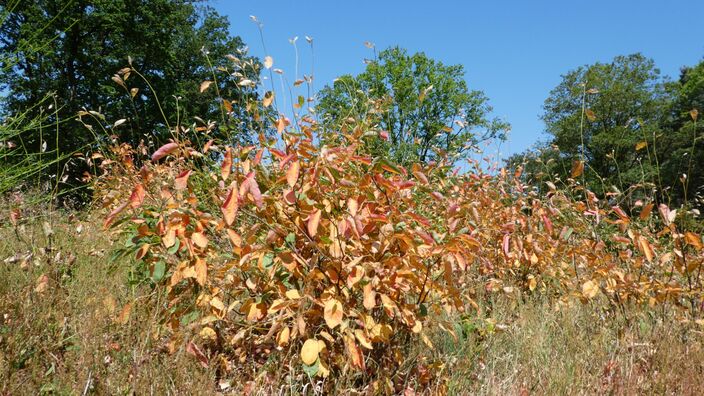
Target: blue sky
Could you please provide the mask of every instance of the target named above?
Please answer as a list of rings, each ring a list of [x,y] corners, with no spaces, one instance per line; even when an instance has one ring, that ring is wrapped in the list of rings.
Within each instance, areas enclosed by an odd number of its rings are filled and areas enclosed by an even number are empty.
[[[598,61],[607,62],[617,55],[639,52],[654,59],[663,74],[676,78],[681,66],[697,64],[704,56],[704,1],[655,0],[627,1],[527,1],[381,1],[356,0],[352,1],[214,0],[210,3],[222,14],[228,16],[233,34],[238,35],[250,46],[250,54],[261,57],[272,55],[276,67],[282,68],[291,82],[295,73],[295,52],[288,39],[298,36],[299,57],[299,74],[310,74],[311,56],[304,35],[314,38],[315,58],[315,86],[322,87],[341,74],[357,74],[364,69],[363,59],[373,57],[372,51],[364,46],[365,41],[373,42],[379,50],[397,44],[413,52],[420,51],[447,64],[464,64],[469,87],[483,91],[489,97],[496,116],[503,118],[512,124],[511,140],[500,147],[503,156],[523,150],[546,137],[541,119],[542,105],[550,90],[559,83],[561,74],[582,65]],[[264,26],[264,38],[268,53],[263,50],[258,28],[250,19],[250,15],[256,16]]]

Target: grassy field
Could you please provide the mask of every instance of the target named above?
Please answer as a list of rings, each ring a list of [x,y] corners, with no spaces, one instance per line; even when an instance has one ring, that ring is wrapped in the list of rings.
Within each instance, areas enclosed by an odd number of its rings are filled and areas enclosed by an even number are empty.
[[[205,368],[182,349],[168,354],[158,317],[163,304],[156,292],[144,287],[130,287],[128,279],[131,257],[115,263],[108,259],[113,248],[109,237],[98,225],[102,221],[95,213],[56,213],[41,218],[39,210],[34,218],[16,227],[5,225],[0,230],[0,389],[1,395],[42,394],[315,394],[315,384],[274,364],[264,365],[257,374],[244,376],[236,367],[225,374],[212,366]],[[678,322],[668,310],[599,311],[589,304],[557,305],[535,297],[509,297],[503,294],[480,297],[480,308],[455,319],[457,340],[443,332],[434,335],[433,377],[426,382],[421,375],[408,378],[408,385],[418,393],[488,394],[701,394],[704,389],[704,358],[702,325]],[[345,378],[335,378],[338,393],[365,394],[365,389],[350,390]],[[428,348],[420,343],[409,345],[408,367],[415,365],[413,349]],[[150,302],[133,304],[128,316],[124,306],[136,299]]]

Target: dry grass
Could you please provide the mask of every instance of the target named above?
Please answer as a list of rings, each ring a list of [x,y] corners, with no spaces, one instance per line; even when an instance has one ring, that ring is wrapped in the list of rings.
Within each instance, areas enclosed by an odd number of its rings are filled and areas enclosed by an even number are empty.
[[[136,304],[126,325],[114,323],[124,304],[152,293],[147,287],[133,287],[128,284],[129,257],[113,265],[109,259],[112,249],[108,238],[96,225],[101,221],[92,215],[80,218],[56,213],[51,222],[52,237],[48,237],[42,224],[46,218],[29,221],[19,230],[8,225],[0,229],[0,385],[1,394],[168,394],[213,394],[220,391],[214,370],[203,368],[181,349],[172,355],[163,352],[164,338],[157,320],[158,299],[151,298],[149,304]],[[431,386],[421,385],[417,378],[410,378],[408,383],[428,392],[445,388],[453,394],[704,394],[704,337],[698,324],[677,322],[669,310],[642,312],[634,309],[627,315],[596,311],[591,305],[578,305],[557,309],[540,298],[529,298],[521,302],[501,296],[484,300],[481,315],[473,314],[456,321],[457,342],[443,333],[435,336],[435,354],[443,380]],[[299,378],[293,381],[286,367],[273,358],[261,371],[257,382],[248,384],[238,380],[235,369],[227,379],[234,395],[246,387],[258,394],[298,394],[304,391]],[[340,390],[352,383],[351,378],[335,378]],[[45,291],[36,291],[41,275],[48,275]]]

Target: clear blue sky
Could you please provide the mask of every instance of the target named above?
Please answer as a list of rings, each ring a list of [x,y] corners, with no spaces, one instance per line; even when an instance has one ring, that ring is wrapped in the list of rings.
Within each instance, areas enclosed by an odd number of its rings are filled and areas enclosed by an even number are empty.
[[[541,119],[542,105],[550,90],[559,83],[561,74],[582,65],[598,61],[607,62],[617,55],[639,52],[654,59],[663,74],[677,78],[681,66],[697,64],[704,56],[704,0],[558,1],[522,0],[504,1],[383,1],[351,0],[347,1],[213,0],[211,4],[230,20],[232,33],[241,37],[250,46],[250,54],[261,57],[272,55],[276,67],[283,68],[290,82],[295,72],[295,54],[289,39],[298,36],[300,73],[310,74],[311,56],[304,36],[313,36],[315,49],[315,85],[320,88],[342,74],[357,74],[364,69],[363,59],[372,57],[372,52],[362,44],[368,40],[381,49],[397,44],[413,52],[420,51],[447,64],[464,64],[469,87],[484,91],[491,101],[495,115],[512,123],[511,139],[501,147],[502,155],[524,150],[537,141],[546,139]],[[264,24],[264,39],[269,54],[264,54],[257,26],[249,19],[250,14],[255,16]]]

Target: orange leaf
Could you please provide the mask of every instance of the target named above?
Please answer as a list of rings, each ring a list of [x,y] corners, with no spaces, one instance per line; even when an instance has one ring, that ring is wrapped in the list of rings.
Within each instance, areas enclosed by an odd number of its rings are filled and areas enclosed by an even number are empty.
[[[686,232],[685,235],[685,239],[688,244],[694,247],[696,248],[694,249],[700,250],[704,249],[704,245],[700,236],[692,232]]]
[[[356,344],[353,336],[347,334],[345,337],[345,343],[348,355],[351,357],[353,366],[361,370],[365,370],[364,356],[362,352]]]
[[[195,264],[195,266],[196,280],[199,285],[204,286],[206,282],[207,278],[207,265],[205,261],[199,258],[197,258]]]
[[[223,215],[225,221],[227,225],[232,225],[236,217],[238,209],[238,201],[239,199],[237,189],[237,185],[233,183],[233,186],[229,189],[228,194],[221,208]]]
[[[130,197],[129,203],[132,208],[137,208],[141,206],[147,193],[146,192],[144,187],[142,183],[136,185]]]
[[[286,177],[289,186],[292,188],[294,187],[298,179],[300,170],[300,162],[298,161],[293,161],[290,166],[287,172]]]
[[[638,237],[639,246],[641,250],[646,257],[646,259],[650,262],[652,262],[654,257],[654,252],[652,247],[645,237],[641,236]]]
[[[343,309],[342,305],[339,300],[334,299],[330,299],[325,303],[324,310],[324,318],[328,327],[333,329],[337,326],[342,322],[343,314]]]
[[[574,178],[578,177],[583,174],[584,168],[584,162],[582,161],[578,160],[573,162],[573,164],[571,172],[571,177]]]
[[[232,149],[231,147],[227,147],[222,164],[221,165],[221,173],[223,180],[227,180],[227,179],[231,173],[232,163]]]
[[[307,230],[310,236],[313,237],[317,234],[317,230],[320,222],[321,216],[321,211],[317,208],[309,215],[307,225]]]
[[[653,203],[649,203],[644,207],[639,216],[640,219],[642,220],[646,220],[650,215],[654,206],[654,204]]]
[[[187,182],[189,177],[192,172],[190,169],[179,174],[175,179],[175,189],[178,190],[183,190],[187,188]]]

